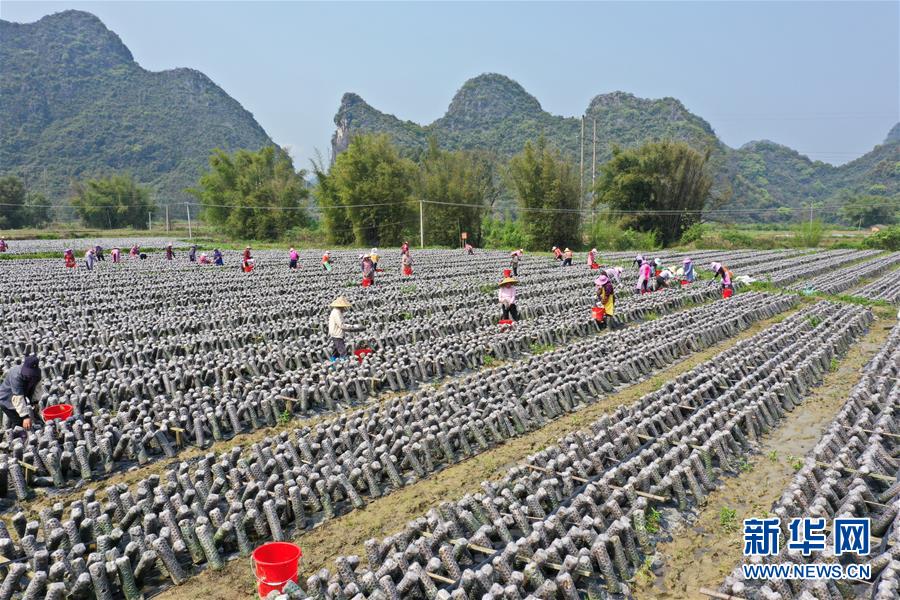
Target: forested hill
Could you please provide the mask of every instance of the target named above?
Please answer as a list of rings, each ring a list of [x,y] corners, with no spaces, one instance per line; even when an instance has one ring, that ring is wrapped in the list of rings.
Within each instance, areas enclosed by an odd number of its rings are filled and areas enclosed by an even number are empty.
[[[160,202],[186,199],[185,188],[196,184],[198,173],[206,166],[211,149],[257,149],[273,142],[250,113],[201,72],[184,68],[150,73],[138,65],[120,38],[91,13],[69,10],[26,24],[0,21],[0,175],[16,174],[25,178],[30,189],[43,192],[55,203],[64,202],[71,180],[129,170],[138,181],[153,186]]]
[[[585,186],[590,182],[593,125],[596,121],[597,165],[609,158],[611,145],[633,146],[649,140],[666,139],[683,140],[700,149],[711,148],[719,187],[732,189],[731,207],[769,209],[785,206],[799,206],[809,200],[827,202],[844,191],[889,194],[900,194],[900,123],[892,129],[884,143],[859,159],[838,167],[810,159],[787,147],[768,141],[751,142],[737,149],[729,148],[719,140],[709,123],[688,110],[675,98],[643,99],[621,91],[596,96],[586,108],[585,147]],[[484,74],[465,82],[452,100],[445,115],[431,124],[421,125],[376,110],[354,93],[345,94],[335,117],[336,130],[331,143],[335,154],[344,150],[351,136],[360,132],[385,132],[409,154],[414,156],[424,148],[429,137],[434,135],[442,147],[453,149],[482,149],[495,153],[502,161],[520,151],[526,141],[535,139],[542,134],[577,165],[580,155],[581,118],[553,115],[543,110],[539,102],[518,83],[502,75]],[[776,213],[770,211],[757,214],[760,219],[776,219]]]

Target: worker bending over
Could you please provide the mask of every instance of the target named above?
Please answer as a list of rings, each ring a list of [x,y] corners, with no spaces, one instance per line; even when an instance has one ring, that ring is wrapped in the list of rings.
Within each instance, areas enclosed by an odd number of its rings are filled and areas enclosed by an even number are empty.
[[[331,359],[344,358],[348,355],[344,338],[344,333],[348,331],[353,332],[358,331],[362,331],[362,328],[352,327],[345,325],[343,318],[344,313],[351,305],[349,301],[343,296],[339,296],[330,305],[332,309],[328,321],[328,330],[332,343],[333,350]]]
[[[12,367],[8,372],[0,385],[0,409],[6,417],[10,427],[20,426],[27,430],[31,428],[35,418],[33,408],[40,400],[43,394],[43,387],[41,383],[41,374],[37,357],[32,354],[24,358],[23,364]]]
[[[722,280],[722,290],[729,289],[733,291],[732,274],[730,270],[720,263],[714,262],[710,264],[710,269],[713,273],[713,278],[721,276]]]
[[[615,311],[615,296],[613,284],[609,277],[605,275],[600,275],[595,281],[597,297],[597,305],[604,308],[605,314],[602,326],[612,323],[612,319]]]

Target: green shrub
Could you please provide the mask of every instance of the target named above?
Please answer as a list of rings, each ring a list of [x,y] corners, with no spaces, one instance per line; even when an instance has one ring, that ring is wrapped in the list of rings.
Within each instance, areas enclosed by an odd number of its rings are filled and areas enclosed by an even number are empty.
[[[825,233],[825,228],[824,223],[820,220],[802,222],[797,228],[794,235],[794,242],[798,247],[811,248],[819,246]]]
[[[893,226],[884,229],[864,239],[862,243],[866,248],[896,251],[900,250],[900,226]]]
[[[681,238],[681,243],[683,244],[700,243],[709,230],[709,225],[702,223],[693,223],[683,234]]]
[[[652,250],[658,247],[656,235],[652,232],[647,233],[623,228],[619,223],[601,218],[594,224],[589,237],[592,246],[602,250],[624,251],[629,250]]]
[[[515,249],[519,248],[523,248],[528,245],[526,236],[520,223],[511,219],[505,219],[485,218],[482,222],[482,230],[483,244],[485,248]]]

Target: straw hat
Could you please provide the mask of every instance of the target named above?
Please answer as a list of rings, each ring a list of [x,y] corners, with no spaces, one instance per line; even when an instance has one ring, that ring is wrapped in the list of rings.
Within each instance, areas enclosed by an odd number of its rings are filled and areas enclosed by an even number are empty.
[[[517,284],[518,280],[512,277],[507,277],[500,281],[499,286],[501,287],[506,285]]]
[[[570,252],[572,251],[568,248],[565,248],[564,252]]]
[[[335,308],[351,308],[351,303],[343,296],[338,296],[330,305],[330,307]]]

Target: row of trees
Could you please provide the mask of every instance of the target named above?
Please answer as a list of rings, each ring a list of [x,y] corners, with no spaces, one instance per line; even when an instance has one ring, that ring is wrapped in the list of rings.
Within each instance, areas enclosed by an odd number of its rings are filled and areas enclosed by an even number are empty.
[[[612,158],[602,165],[587,205],[583,206],[577,170],[541,137],[501,166],[488,152],[442,150],[433,138],[415,162],[403,156],[385,135],[358,135],[327,169],[320,159],[311,166],[317,182],[311,194],[305,170],[296,170],[289,154],[274,145],[257,151],[212,152],[208,169],[189,192],[199,200],[205,222],[234,239],[278,239],[317,225],[307,210],[312,195],[321,211],[321,225],[329,243],[361,246],[398,244],[405,238],[418,236],[422,209],[426,244],[456,246],[463,231],[476,244],[518,245],[545,250],[554,245],[578,247],[582,244],[584,208],[594,209],[600,218],[591,220],[589,241],[616,234],[622,246],[651,241],[666,246],[677,242],[702,219],[702,212],[725,202],[727,194],[716,193],[709,166],[710,152],[701,153],[682,142],[662,141],[627,149],[613,148]],[[99,228],[142,227],[156,208],[150,190],[125,174],[73,184],[71,205],[86,225]],[[0,177],[0,228],[38,226],[51,220],[44,196],[28,192],[20,178]],[[897,217],[897,200],[878,194],[843,198],[842,219],[852,225],[893,224]],[[499,220],[491,216],[502,189],[515,198],[515,214]]]
[[[14,176],[0,177],[0,229],[16,229],[26,227],[39,227],[50,221],[49,207],[45,197],[39,193],[27,190],[26,186],[22,179]]]

